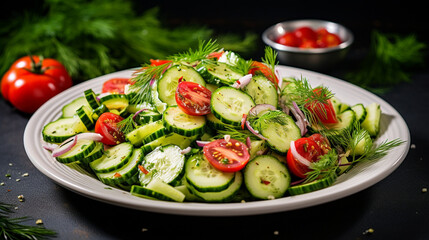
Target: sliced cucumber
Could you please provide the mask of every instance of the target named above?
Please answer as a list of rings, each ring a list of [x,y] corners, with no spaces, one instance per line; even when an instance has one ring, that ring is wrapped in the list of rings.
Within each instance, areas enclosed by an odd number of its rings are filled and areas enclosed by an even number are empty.
[[[157,147],[155,150],[144,156],[142,163],[143,168],[147,171],[143,172],[139,169],[139,180],[142,186],[146,186],[150,183],[152,179],[156,178],[160,179],[166,183],[174,186],[179,184],[184,173],[185,157],[181,152],[182,150],[178,145],[169,145]]]
[[[228,202],[232,200],[240,189],[243,182],[243,177],[241,171],[236,171],[235,174],[233,183],[227,188],[224,190],[216,192],[201,192],[197,190],[191,185],[188,183],[186,183],[188,188],[192,194],[194,194],[202,199],[207,202]]]
[[[43,140],[47,142],[54,143],[61,143],[73,136],[80,133],[87,131],[85,126],[77,116],[73,116],[75,117],[61,118],[56,120],[49,123],[45,125],[42,131]]]
[[[190,157],[186,162],[185,168],[186,178],[187,183],[193,186],[193,188],[200,192],[215,192],[224,190],[228,188],[232,184],[234,180],[235,174],[231,172],[224,172],[220,171],[215,168],[200,154],[197,154]]]
[[[335,181],[337,177],[337,173],[332,173],[326,177],[321,179],[316,180],[309,183],[302,184],[289,187],[287,192],[291,195],[297,195],[311,192],[325,188],[331,186]]]
[[[94,126],[95,125],[94,121],[92,117],[92,111],[90,108],[90,107],[84,105],[82,106],[76,110],[76,114],[82,122],[85,125],[86,129],[91,130]]]
[[[162,114],[154,110],[146,110],[141,112],[136,116],[135,120],[137,124],[141,125],[149,123],[162,119]]]
[[[97,97],[96,95],[92,89],[88,89],[84,91],[84,95],[87,102],[90,108],[91,107],[93,109],[97,109],[100,105],[99,100],[98,102]]]
[[[253,99],[246,93],[242,91],[235,88],[231,87],[224,86],[217,89],[212,95],[211,102],[211,106],[212,112],[216,118],[225,123],[237,126],[240,126],[244,114],[248,114],[251,108],[255,106]]]
[[[194,136],[188,137],[184,136],[174,133],[169,133],[165,135],[142,146],[141,148],[143,149],[144,153],[148,153],[155,149],[156,147],[163,146],[171,144],[176,144],[182,149],[184,149],[188,147],[194,141],[195,141],[198,136]]]
[[[246,186],[248,190],[252,196],[258,199],[270,199],[279,198],[283,196],[286,192],[290,184],[291,178],[286,166],[282,163],[275,157],[268,155],[261,155],[256,157],[247,164],[244,171],[244,181]]]
[[[312,125],[312,129],[318,132],[322,132],[327,136],[331,143],[332,144],[340,144],[337,139],[342,139],[342,136],[344,136],[348,134],[353,130],[356,119],[356,115],[354,111],[350,109],[345,111],[338,115],[337,114],[338,122],[338,123],[326,125],[327,126],[319,126],[315,124]]]
[[[268,149],[267,144],[265,140],[253,140],[255,141],[251,141],[251,146],[249,150],[250,158],[250,160],[261,154],[266,152]]]
[[[92,152],[92,151],[96,146],[96,142],[92,140],[82,139],[78,139],[75,145],[70,150],[63,154],[55,158],[60,162],[63,163],[70,163],[82,159],[87,155]]]
[[[96,145],[92,151],[88,154],[79,160],[81,162],[85,164],[88,164],[93,161],[97,159],[98,159],[103,156],[104,152],[104,147],[103,143],[99,142],[96,142]]]
[[[109,111],[119,115],[122,115],[126,113],[126,110],[129,105],[129,100],[126,94],[119,94],[113,93],[115,94],[111,94],[101,97],[100,100],[99,99],[101,105],[102,104],[106,106]]]
[[[377,103],[372,103],[367,106],[366,105],[366,110],[367,114],[364,120],[361,125],[363,128],[367,130],[371,137],[375,137],[379,134],[380,129],[381,109],[379,104]]]
[[[255,104],[269,104],[277,108],[278,102],[278,98],[277,89],[275,85],[263,75],[257,75],[252,77],[252,79],[249,83],[245,88],[244,91],[250,95],[254,100]]]
[[[355,112],[356,116],[356,122],[357,120],[360,124],[361,123],[365,120],[367,113],[367,112],[363,104],[356,104],[351,107],[351,111],[352,110]]]
[[[228,85],[226,86],[232,85],[236,81],[242,77],[243,75],[234,70],[231,66],[226,63],[222,62],[208,61],[203,61],[197,66],[197,70],[205,80],[206,79],[208,83],[219,85]]]
[[[97,177],[104,183],[110,185],[114,185],[127,183],[135,175],[138,173],[138,163],[139,165],[143,156],[142,151],[143,150],[136,148],[138,149],[134,149],[129,161],[125,165],[118,169],[110,172],[104,173],[97,173]]]
[[[133,185],[131,188],[130,193],[135,196],[147,198],[167,201],[171,201],[182,202],[185,200],[185,196],[182,192],[168,184],[159,179],[155,178],[145,187],[137,185]]]
[[[206,119],[205,116],[192,116],[185,113],[177,106],[171,106],[166,109],[163,115],[163,119],[164,125],[168,131],[177,133],[184,136],[192,136],[202,134],[204,131],[206,123]]]
[[[91,169],[96,173],[105,173],[117,170],[123,166],[128,163],[133,152],[133,145],[127,142],[125,142],[114,146],[105,151],[102,157],[96,160],[91,162],[90,165]]]
[[[299,128],[296,124],[292,117],[281,111],[275,110],[265,112],[258,120],[252,123],[252,127],[260,132],[261,135],[267,138],[267,142],[271,149],[281,154],[286,154],[290,146],[290,142],[301,138],[301,132]]]
[[[76,110],[82,106],[88,106],[89,108],[89,105],[84,96],[83,96],[75,99],[66,105],[62,108],[62,117],[65,118],[73,117],[76,113]]]
[[[356,136],[353,137],[355,138],[351,141],[355,141],[353,143],[354,148],[350,149],[350,155],[362,155],[368,152],[370,147],[372,146],[372,140],[370,135],[367,130],[363,130],[361,133]]]
[[[194,68],[184,65],[175,65],[166,70],[165,72],[159,80],[157,86],[158,96],[161,101],[165,103],[169,106],[176,105],[175,94],[179,82],[179,78],[182,81],[186,81],[195,82],[205,87],[205,81],[201,76]]]
[[[153,122],[140,126],[129,133],[125,136],[128,141],[135,146],[140,146],[144,144],[145,143],[150,142],[149,139],[153,139],[151,141],[156,140],[151,138],[153,138],[153,134],[161,130],[161,129],[165,129],[162,119],[157,121]]]
[[[226,128],[241,129],[241,126],[236,126],[229,124],[227,124],[219,120],[219,119],[215,117],[213,113],[210,113],[206,115],[207,124],[208,128],[215,130],[225,130]]]

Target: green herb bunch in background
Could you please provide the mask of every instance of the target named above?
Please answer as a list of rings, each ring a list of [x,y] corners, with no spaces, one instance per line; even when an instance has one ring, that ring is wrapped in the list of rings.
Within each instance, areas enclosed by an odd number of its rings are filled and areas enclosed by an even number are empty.
[[[159,9],[155,8],[150,9],[139,15],[134,11],[131,1],[113,0],[94,0],[90,1],[80,0],[45,0],[46,14],[28,12],[26,17],[18,17],[0,25],[0,75],[2,76],[16,59],[25,55],[32,54],[56,59],[63,63],[72,77],[75,83],[115,71],[138,66],[152,58],[161,58],[197,45],[199,41],[213,38],[213,31],[204,26],[183,26],[172,29],[163,26],[158,17]],[[216,37],[220,45],[239,52],[255,49],[256,35],[249,34],[245,36],[228,35]]]
[[[423,66],[424,62],[424,52],[426,45],[418,40],[414,35],[402,36],[394,34],[387,34],[376,31],[372,32],[369,52],[367,56],[360,67],[356,70],[346,74],[345,79],[359,86],[363,87],[372,91],[380,93],[402,82],[410,82],[411,80],[410,75],[412,70]]]

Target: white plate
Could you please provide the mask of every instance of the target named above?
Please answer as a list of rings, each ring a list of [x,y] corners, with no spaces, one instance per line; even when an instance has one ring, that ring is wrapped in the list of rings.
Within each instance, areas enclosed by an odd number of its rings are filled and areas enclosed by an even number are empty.
[[[272,200],[238,203],[180,203],[150,200],[133,196],[125,191],[109,188],[96,179],[72,169],[58,162],[50,156],[49,152],[42,148],[41,133],[44,125],[60,117],[62,106],[82,95],[85,90],[90,88],[100,93],[102,84],[105,80],[115,77],[130,77],[134,70],[126,70],[102,76],[77,85],[54,97],[41,107],[31,118],[26,127],[24,135],[24,145],[28,156],[37,169],[60,185],[84,196],[104,202],[133,209],[155,212],[188,215],[215,216],[231,216],[248,215],[286,211],[321,204],[348,196],[371,186],[388,176],[401,164],[408,152],[410,141],[410,136],[408,128],[405,122],[398,112],[389,104],[375,95],[363,89],[344,81],[335,78],[310,71],[282,66],[278,67],[281,77],[291,76],[307,78],[313,87],[322,84],[332,90],[341,101],[351,104],[362,103],[366,105],[373,102],[379,103],[383,114],[381,120],[381,132],[377,142],[399,138],[407,142],[390,151],[385,157],[372,162],[363,162],[359,164],[349,172],[339,177],[335,184],[327,188],[306,194]]]

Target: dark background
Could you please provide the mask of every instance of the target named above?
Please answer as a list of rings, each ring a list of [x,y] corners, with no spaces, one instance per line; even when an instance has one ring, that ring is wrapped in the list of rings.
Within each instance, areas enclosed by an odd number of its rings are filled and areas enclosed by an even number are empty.
[[[429,70],[425,67],[413,73],[412,82],[400,84],[381,96],[401,113],[408,125],[414,146],[400,167],[384,180],[367,189],[348,197],[325,204],[293,211],[245,217],[193,217],[151,213],[118,207],[92,200],[74,193],[59,186],[35,169],[25,153],[22,138],[29,116],[18,112],[4,100],[0,100],[0,182],[6,182],[7,186],[0,186],[0,201],[16,204],[18,208],[13,216],[29,216],[35,219],[25,223],[33,225],[36,218],[43,218],[44,226],[58,232],[58,239],[117,239],[179,237],[237,239],[381,239],[429,239],[429,193],[422,193],[422,188],[429,187],[429,168],[425,148],[429,147],[427,120],[429,116],[428,110]],[[355,35],[355,43],[344,66],[349,67],[355,61],[362,58],[368,49],[371,31],[376,30],[403,35],[414,34],[422,41],[428,43],[428,13],[423,1],[320,1],[263,1],[249,2],[215,1],[135,1],[136,8],[139,12],[159,5],[161,19],[168,26],[173,27],[185,24],[205,25],[220,33],[228,32],[239,33],[254,32],[260,35],[265,28],[280,21],[310,18],[334,21],[347,26]],[[43,8],[40,1],[12,1],[2,12],[2,18],[18,15],[25,9]],[[327,73],[341,78],[344,67]],[[260,48],[250,57],[259,58],[264,45],[260,42]],[[25,197],[25,202],[20,203],[16,197],[22,193]],[[364,234],[370,228],[374,228],[374,234]],[[11,173],[12,179],[4,178],[5,173]],[[21,177],[23,173],[29,173],[29,177]]]

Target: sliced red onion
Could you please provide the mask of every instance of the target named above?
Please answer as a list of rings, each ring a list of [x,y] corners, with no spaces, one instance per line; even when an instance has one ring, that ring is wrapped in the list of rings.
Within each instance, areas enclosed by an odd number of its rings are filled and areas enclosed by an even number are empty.
[[[263,140],[267,140],[267,138],[266,138],[259,133],[259,132],[252,128],[249,121],[246,121],[246,126],[250,132],[251,132],[258,137]]]
[[[52,152],[52,157],[57,157],[67,152],[73,147],[76,145],[77,139],[77,135],[74,136],[66,140],[55,149]]]
[[[84,139],[89,140],[96,141],[98,142],[102,140],[103,136],[101,134],[89,132],[85,132],[87,133],[80,133],[75,136],[77,136],[77,140]]]
[[[272,106],[274,105],[266,104],[259,104],[250,109],[249,114],[249,115],[253,117],[256,116],[261,112],[267,110],[276,110],[276,107]]]
[[[210,141],[206,141],[196,140],[196,144],[200,147],[204,147],[206,144],[210,143]]]
[[[188,147],[184,149],[179,153],[183,154],[186,154],[190,152],[192,148],[190,147]]]
[[[231,141],[230,140],[230,135],[224,135],[224,140],[227,142]]]
[[[132,118],[134,121],[135,119],[141,112],[149,110],[150,109],[144,108],[142,109],[141,109],[134,114]]]
[[[248,74],[244,76],[239,79],[235,82],[233,82],[235,83],[231,86],[235,88],[240,88],[240,89],[244,87],[248,84],[249,84],[252,78],[252,74]]]
[[[292,154],[295,159],[304,165],[309,166],[311,165],[311,162],[309,161],[297,152],[295,144],[295,141],[291,141],[290,145],[290,149]]]
[[[155,81],[155,80],[153,77],[150,81],[149,86],[152,87]]]
[[[250,137],[247,137],[246,140],[246,144],[249,150],[251,149],[251,141]]]
[[[47,150],[52,152],[52,151],[58,147],[58,145],[56,144],[45,142],[43,140],[42,145],[42,147]]]
[[[291,102],[293,103],[293,108],[290,109],[297,121],[296,122],[297,126],[300,128],[301,132],[301,136],[305,135],[307,132],[308,121],[306,120],[305,116],[301,110],[299,108],[295,102]]]

